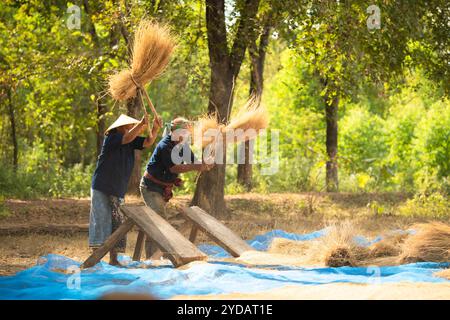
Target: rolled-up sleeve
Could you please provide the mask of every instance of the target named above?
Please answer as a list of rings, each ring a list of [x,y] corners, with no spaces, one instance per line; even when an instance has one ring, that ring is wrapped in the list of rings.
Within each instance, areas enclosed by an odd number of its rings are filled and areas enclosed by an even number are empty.
[[[135,149],[141,150],[144,149],[144,144],[145,138],[143,137],[137,136],[139,137],[136,137],[132,142],[134,150]]]

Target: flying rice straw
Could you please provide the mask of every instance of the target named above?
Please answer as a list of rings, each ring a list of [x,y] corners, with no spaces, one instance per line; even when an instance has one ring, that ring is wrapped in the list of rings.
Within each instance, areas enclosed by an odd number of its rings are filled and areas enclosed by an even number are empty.
[[[242,142],[256,138],[260,130],[268,128],[268,114],[265,108],[259,106],[259,98],[253,95],[242,108],[240,108],[236,115],[231,118],[227,125],[222,124],[218,122],[216,114],[204,115],[198,118],[191,130],[191,135],[194,139],[194,143],[195,145],[200,137],[201,141],[202,148],[208,147],[211,157],[215,157],[215,150],[219,141],[225,141],[226,144]],[[215,134],[208,134],[208,129],[217,130]],[[230,135],[234,139],[229,139]]]
[[[226,134],[234,130],[241,130],[244,134],[251,130],[254,131],[246,135],[240,135],[233,140],[226,141],[226,143],[235,143],[249,140],[255,138],[259,131],[268,127],[268,114],[265,108],[258,106],[257,98],[251,97],[244,106],[240,109],[236,115],[232,117],[226,125],[218,123],[216,114],[204,115],[198,118],[191,130],[191,134],[197,133],[201,133],[203,147],[211,143],[214,139],[209,136],[205,138],[205,134],[211,129],[218,130],[218,134],[221,134],[224,139]]]
[[[268,115],[267,110],[263,107],[259,105],[259,98],[256,96],[252,96],[242,108],[238,112],[235,116],[231,118],[228,124],[223,130],[225,134],[232,130],[238,134],[233,141],[227,141],[227,143],[232,143],[242,142],[253,139],[257,136],[260,130],[267,128],[268,124]]]
[[[219,130],[224,125],[218,123],[216,114],[206,114],[201,116],[196,120],[194,124],[190,129],[191,135],[194,139],[194,143],[199,139],[201,139],[201,146],[204,147],[213,142],[215,138],[213,134],[207,134],[210,133],[214,133],[214,131],[208,131],[211,130]]]
[[[125,100],[136,96],[137,91],[144,95],[156,119],[158,119],[157,113],[144,86],[160,76],[166,68],[170,60],[171,55],[175,47],[175,40],[169,29],[166,25],[160,25],[155,22],[147,20],[141,20],[134,36],[130,68],[121,71],[109,77],[109,91],[112,97],[117,100]],[[144,112],[147,114],[145,107],[143,106]]]

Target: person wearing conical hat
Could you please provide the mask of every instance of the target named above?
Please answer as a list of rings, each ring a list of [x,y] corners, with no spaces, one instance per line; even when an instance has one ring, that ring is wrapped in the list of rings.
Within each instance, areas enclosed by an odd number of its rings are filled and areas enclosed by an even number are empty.
[[[140,121],[123,114],[106,130],[102,147],[92,179],[91,190],[91,205],[89,231],[89,246],[94,249],[100,247],[105,241],[120,225],[125,220],[119,209],[119,207],[125,195],[134,164],[134,150],[140,150],[150,147],[154,142],[159,128],[158,121],[155,117],[152,128],[147,137],[138,136],[148,127],[148,115],[145,115]],[[117,254],[125,251],[126,239],[124,236],[110,252],[110,264],[114,265],[118,265]]]
[[[189,146],[190,142],[189,138],[191,125],[191,122],[184,118],[178,117],[165,125],[163,137],[156,146],[148,163],[144,174],[141,180],[140,187],[141,194],[146,205],[162,216],[166,218],[166,204],[173,197],[172,189],[183,184],[178,174],[192,171],[196,171],[200,172],[210,170],[214,164],[209,164],[197,160]],[[150,239],[146,238],[146,255],[149,259],[156,250],[156,246]]]

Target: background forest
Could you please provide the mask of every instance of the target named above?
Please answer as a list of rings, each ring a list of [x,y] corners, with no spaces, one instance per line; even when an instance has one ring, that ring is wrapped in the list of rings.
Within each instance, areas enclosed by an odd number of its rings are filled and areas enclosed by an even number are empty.
[[[251,191],[260,193],[317,191],[362,192],[405,192],[411,195],[412,214],[418,214],[427,205],[426,214],[438,216],[448,215],[450,184],[450,88],[449,3],[445,1],[360,1],[184,0],[130,0],[18,1],[4,0],[0,5],[0,159],[0,202],[6,198],[89,197],[90,183],[105,128],[122,112],[138,117],[142,114],[138,99],[116,104],[106,93],[108,75],[126,67],[134,27],[143,16],[169,24],[178,38],[177,50],[165,74],[149,86],[149,93],[165,122],[178,115],[193,119],[211,110],[209,103],[217,93],[217,86],[223,84],[235,109],[244,104],[251,92],[262,94],[262,103],[270,112],[270,129],[280,129],[279,172],[273,175],[261,175],[261,165],[246,166],[228,165],[224,171],[224,183],[213,185],[227,194]],[[137,169],[130,185],[130,193],[136,189],[136,181],[152,150],[137,155]],[[195,194],[196,174],[187,174],[182,193]],[[376,12],[367,9],[373,3],[380,9],[380,26],[370,20]]]

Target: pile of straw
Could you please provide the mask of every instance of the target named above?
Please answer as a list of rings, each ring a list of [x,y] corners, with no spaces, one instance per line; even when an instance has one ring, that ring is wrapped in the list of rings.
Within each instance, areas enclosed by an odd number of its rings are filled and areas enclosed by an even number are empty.
[[[370,251],[369,258],[376,258],[398,256],[401,252],[401,246],[409,234],[405,232],[396,232],[383,236],[381,240],[375,243],[369,247]]]
[[[137,29],[134,36],[130,68],[122,71],[113,75],[109,79],[109,91],[113,98],[117,100],[125,100],[136,96],[137,89],[135,82],[141,87],[150,82],[161,75],[168,65],[170,58],[175,47],[175,40],[168,27],[148,20],[142,20]]]
[[[311,241],[296,241],[278,238],[274,239],[269,249],[270,253],[282,254],[294,256],[302,259],[305,264],[318,264],[333,267],[375,265],[394,265],[421,261],[442,262],[450,262],[450,225],[436,222],[411,226],[417,233],[396,232],[383,235],[381,240],[368,247],[364,247],[355,242],[355,236],[362,234],[351,222],[346,221],[328,226],[328,233],[324,237]],[[438,273],[437,276],[450,277],[450,269]]]
[[[402,249],[402,253],[400,257],[400,263],[407,263],[427,261],[432,262],[450,262],[450,225],[439,222],[431,222],[433,223],[419,224],[415,225],[411,228],[417,231],[416,233],[408,237],[403,244]]]
[[[359,234],[354,225],[348,221],[344,221],[344,222],[332,225],[329,230],[326,236],[319,240],[321,245],[318,248],[322,255],[322,259],[325,265],[332,267],[351,266],[356,266],[361,264],[361,262],[367,258],[369,254],[369,249],[361,246],[355,241],[355,235]]]
[[[333,224],[328,227],[328,233],[322,238],[311,241],[296,241],[276,238],[273,240],[269,250],[272,253],[291,255],[303,258],[306,264],[318,264],[332,267],[351,266],[361,266],[375,263],[386,264],[391,264],[395,263],[400,252],[400,244],[408,234],[404,233],[396,233],[387,235],[380,241],[369,247],[364,247],[355,242],[355,236],[359,235],[361,231],[348,221],[343,221],[345,222]]]
[[[268,252],[280,254],[294,255],[303,259],[306,264],[324,265],[332,267],[351,266],[360,265],[369,255],[369,249],[359,246],[354,240],[355,235],[359,233],[351,222],[345,221],[341,223],[335,223],[328,227],[328,232],[324,237],[310,241],[297,241],[274,238]]]

